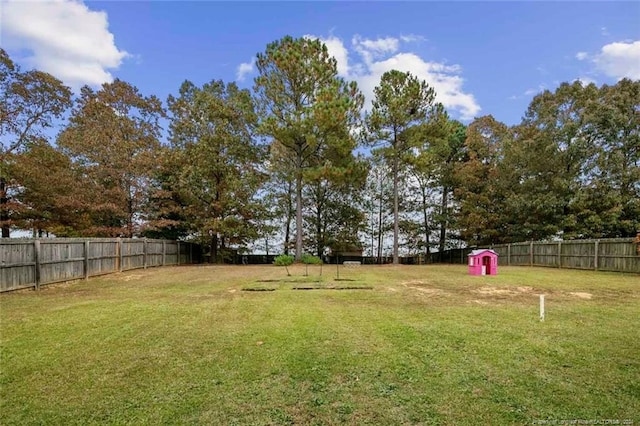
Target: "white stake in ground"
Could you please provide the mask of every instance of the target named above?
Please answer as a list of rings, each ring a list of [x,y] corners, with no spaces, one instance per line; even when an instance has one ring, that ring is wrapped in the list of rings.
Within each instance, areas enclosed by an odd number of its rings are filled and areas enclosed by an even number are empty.
[[[544,296],[545,297],[544,295],[540,295],[540,321],[544,321],[545,317]]]

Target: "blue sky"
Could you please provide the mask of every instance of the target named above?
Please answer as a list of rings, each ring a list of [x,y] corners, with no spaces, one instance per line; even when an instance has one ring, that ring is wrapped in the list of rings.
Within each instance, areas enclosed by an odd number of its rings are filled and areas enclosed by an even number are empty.
[[[453,116],[467,122],[475,116],[490,114],[509,125],[518,123],[534,95],[544,89],[554,89],[560,82],[578,79],[599,84],[612,84],[624,77],[640,79],[640,2],[232,2],[83,2],[63,0],[54,3],[0,1],[0,45],[25,69],[35,67],[52,73],[77,90],[83,83],[97,87],[103,82],[119,78],[134,84],[145,94],[155,94],[165,101],[168,94],[175,94],[185,78],[199,84],[215,79],[238,82],[239,86],[251,88],[255,74],[252,59],[270,43],[286,35],[318,37],[327,43],[331,53],[337,56],[340,74],[348,79],[356,80],[369,98],[382,73],[391,68],[411,71],[435,87],[439,97]]]

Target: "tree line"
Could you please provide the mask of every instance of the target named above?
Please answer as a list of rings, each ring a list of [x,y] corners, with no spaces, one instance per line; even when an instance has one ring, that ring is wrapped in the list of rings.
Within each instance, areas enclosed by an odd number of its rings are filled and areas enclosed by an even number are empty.
[[[0,136],[2,140],[0,179],[0,222],[3,237],[9,237],[11,228],[32,230],[34,235],[146,237],[193,240],[208,246],[212,259],[220,260],[234,249],[313,255],[358,250],[377,257],[424,253],[464,245],[483,245],[550,238],[621,237],[634,235],[640,228],[640,81],[622,80],[614,85],[563,83],[554,91],[547,90],[535,96],[518,125],[508,126],[487,115],[464,124],[449,117],[432,87],[412,74],[394,70],[384,74],[374,92],[371,108],[364,111],[364,98],[356,84],[338,77],[336,61],[319,40],[286,37],[271,43],[256,58],[257,75],[252,91],[217,79],[199,86],[187,80],[164,103],[154,95],[144,96],[134,85],[118,79],[95,90],[85,85],[76,96],[59,79],[38,70],[23,71],[0,48]],[[53,140],[50,127],[58,132]]]

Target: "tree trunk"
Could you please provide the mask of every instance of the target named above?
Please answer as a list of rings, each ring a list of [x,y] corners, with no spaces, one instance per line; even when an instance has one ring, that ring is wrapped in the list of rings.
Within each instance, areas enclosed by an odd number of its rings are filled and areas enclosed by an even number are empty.
[[[210,253],[211,253],[210,262],[211,263],[217,263],[218,253],[218,238],[217,233],[214,233],[211,240]]]
[[[302,238],[302,228],[303,224],[302,209],[302,171],[298,170],[296,174],[296,235],[295,258],[296,261],[300,261],[302,254],[302,247],[303,243]]]
[[[319,184],[318,187],[316,205],[316,250],[317,256],[321,257],[324,249],[323,244],[323,233],[322,214],[323,206],[320,198],[321,196],[321,189]]]
[[[318,257],[321,257],[324,249],[322,242],[322,231],[321,224],[317,224],[317,235],[316,240],[317,238],[316,248],[316,252]]]
[[[375,224],[374,220],[375,208],[374,198],[372,198],[371,203],[371,209],[369,219],[370,217],[370,222],[371,244],[371,257],[373,258],[375,255],[374,247],[375,245]]]
[[[426,192],[424,186],[421,188],[422,196],[422,207],[424,224],[425,238],[425,254],[428,259],[430,252],[430,236],[428,220],[428,212],[426,198],[427,200]]]
[[[290,238],[291,230],[291,223],[293,214],[292,197],[292,184],[291,180],[288,180],[287,185],[287,203],[286,220],[285,231],[284,250],[284,254],[289,255]]]
[[[132,200],[129,200],[128,204],[127,225],[127,236],[128,238],[132,238],[134,233],[134,223],[133,216],[134,218],[133,208],[133,204]]]
[[[284,251],[284,254],[287,255],[289,254],[290,236],[291,219],[292,218],[288,217],[286,222],[285,229]]]
[[[6,190],[6,181],[4,177],[0,177],[0,220],[2,232],[2,238],[10,238],[10,228],[8,222],[8,213],[6,209],[8,200]]]
[[[383,234],[382,231],[383,225],[382,221],[383,213],[383,192],[382,179],[381,177],[380,184],[379,210],[378,215],[378,230],[377,253],[377,263],[382,264],[382,238]]]
[[[393,264],[399,264],[399,247],[398,240],[399,234],[398,201],[398,156],[396,151],[394,156],[393,169],[393,185],[394,207],[394,223],[393,246]]]
[[[440,235],[439,238],[439,252],[443,252],[445,248],[446,242],[447,217],[448,196],[449,188],[445,186],[443,189],[441,207]]]

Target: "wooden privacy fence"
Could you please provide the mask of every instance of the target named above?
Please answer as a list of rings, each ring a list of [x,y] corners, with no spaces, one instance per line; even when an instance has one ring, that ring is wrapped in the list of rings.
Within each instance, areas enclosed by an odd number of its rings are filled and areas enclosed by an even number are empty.
[[[139,239],[76,239],[56,238],[54,239],[36,239],[0,240],[0,292],[32,287],[37,288],[41,285],[77,279],[86,279],[93,276],[122,271],[149,267],[193,263],[197,256],[197,244],[165,240]]]
[[[622,239],[576,240],[561,241],[528,242],[498,245],[490,247],[499,254],[499,264],[504,265],[521,265],[584,269],[607,271],[640,273],[640,255],[638,251],[638,245],[632,237]]]

